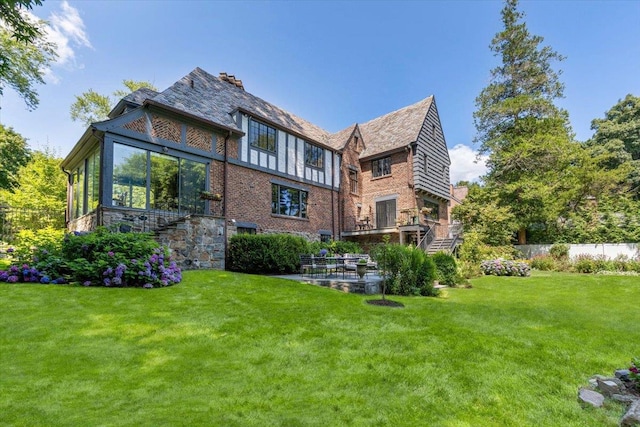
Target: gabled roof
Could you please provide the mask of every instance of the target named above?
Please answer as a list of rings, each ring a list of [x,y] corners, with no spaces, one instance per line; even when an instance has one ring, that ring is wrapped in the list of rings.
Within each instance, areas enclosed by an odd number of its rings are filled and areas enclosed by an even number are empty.
[[[145,100],[155,97],[158,93],[157,91],[144,87],[143,87],[127,95],[119,101],[115,107],[111,111],[108,115],[109,118],[114,118],[118,116],[124,112],[127,106],[134,108],[142,105]]]
[[[433,95],[416,103],[372,120],[358,126],[362,134],[366,148],[361,154],[361,158],[367,157],[402,148],[417,140],[418,136],[433,100]]]
[[[239,87],[224,81],[199,68],[197,68],[162,92],[151,99],[155,105],[163,105],[175,110],[181,110],[191,115],[242,132],[230,114],[237,110],[242,110],[316,142],[327,145],[329,141],[329,133],[317,126],[253,95]]]
[[[329,146],[337,150],[343,149],[346,145],[349,139],[357,127],[357,124],[354,124],[336,133],[330,135],[329,142]]]

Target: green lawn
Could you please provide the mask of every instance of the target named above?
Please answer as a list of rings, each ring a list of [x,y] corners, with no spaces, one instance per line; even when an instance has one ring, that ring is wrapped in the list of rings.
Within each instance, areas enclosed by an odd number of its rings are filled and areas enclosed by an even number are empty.
[[[615,426],[625,408],[611,403],[604,409],[580,409],[576,392],[594,373],[609,374],[640,353],[640,330],[637,319],[640,296],[640,278],[628,277],[539,274],[530,278],[484,277],[473,281],[473,289],[450,289],[440,298],[392,297],[406,308],[375,307],[364,302],[371,297],[350,294],[279,279],[211,271],[186,272],[181,285],[155,290],[98,288],[0,283],[0,425],[139,426],[211,425],[222,426],[335,426],[339,425],[450,426]]]

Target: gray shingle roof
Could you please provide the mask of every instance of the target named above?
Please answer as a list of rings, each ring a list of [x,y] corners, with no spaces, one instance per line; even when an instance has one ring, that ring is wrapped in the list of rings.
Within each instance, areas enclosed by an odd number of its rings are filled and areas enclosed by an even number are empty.
[[[149,88],[143,87],[129,94],[122,99],[129,103],[140,105],[142,105],[145,100],[152,98],[158,95],[158,92]]]
[[[255,96],[246,91],[220,79],[199,68],[197,68],[164,91],[152,98],[154,102],[173,108],[221,125],[228,128],[240,130],[229,114],[238,109],[242,109],[271,122],[283,128],[288,129],[320,144],[328,144],[330,134],[319,127]]]
[[[356,125],[354,124],[333,134],[260,98],[201,69],[197,68],[167,89],[159,93],[147,88],[142,88],[128,95],[121,101],[142,105],[147,98],[155,103],[169,107],[240,132],[241,130],[233,119],[230,113],[240,109],[311,140],[325,145],[337,150],[343,149]],[[366,149],[361,153],[361,157],[367,157],[403,147],[416,140],[433,99],[433,95],[423,100],[360,125],[359,126]]]
[[[354,124],[336,133],[330,135],[329,142],[329,146],[337,150],[344,148],[349,138],[355,129],[358,124]]]
[[[372,120],[363,124],[359,125],[366,148],[361,154],[361,158],[366,157],[401,148],[417,140],[420,131],[428,111],[432,103],[433,95],[416,103]]]

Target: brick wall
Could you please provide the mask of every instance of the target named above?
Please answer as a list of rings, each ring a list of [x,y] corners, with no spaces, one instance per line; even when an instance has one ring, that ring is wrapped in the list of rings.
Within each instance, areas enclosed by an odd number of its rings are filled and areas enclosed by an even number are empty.
[[[277,177],[278,182],[289,183],[295,188],[301,186],[309,189],[308,202],[308,219],[303,219],[271,215],[271,181],[275,176],[264,172],[236,165],[228,164],[227,198],[226,202],[227,210],[226,218],[228,222],[233,219],[237,221],[257,223],[259,233],[268,232],[281,232],[319,237],[318,230],[333,230],[334,236],[338,232],[336,222],[335,226],[332,219],[332,211],[337,218],[338,202],[338,194],[330,190]]]
[[[361,161],[363,188],[362,197],[363,215],[369,215],[375,221],[376,210],[375,202],[376,198],[386,196],[397,194],[396,207],[396,218],[400,217],[400,210],[407,208],[411,208],[416,207],[416,201],[414,191],[412,185],[413,180],[411,151],[402,151],[390,155],[391,159],[391,174],[381,177],[374,178],[371,171],[372,163],[372,159]]]
[[[360,166],[359,155],[363,148],[362,143],[362,138],[357,134],[357,139],[353,137],[348,141],[343,152],[341,170],[341,186],[340,193],[342,202],[340,220],[342,230],[354,230],[357,221],[363,217],[366,213],[363,207],[362,199],[363,181],[364,177]],[[358,190],[357,195],[351,192],[350,170],[354,169],[357,173],[358,179]]]

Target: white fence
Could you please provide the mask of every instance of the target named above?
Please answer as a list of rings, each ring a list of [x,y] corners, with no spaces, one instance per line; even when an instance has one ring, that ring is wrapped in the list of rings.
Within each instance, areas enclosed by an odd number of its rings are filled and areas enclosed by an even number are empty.
[[[569,244],[569,256],[572,260],[579,255],[584,254],[595,256],[603,256],[609,259],[614,259],[620,255],[624,255],[630,258],[634,258],[640,255],[638,248],[638,244],[634,243],[625,243],[613,244],[606,243],[602,244]],[[540,255],[548,254],[550,249],[553,245],[548,244],[544,245],[515,245],[516,249],[520,250],[523,254],[525,258],[529,259],[535,256]]]

